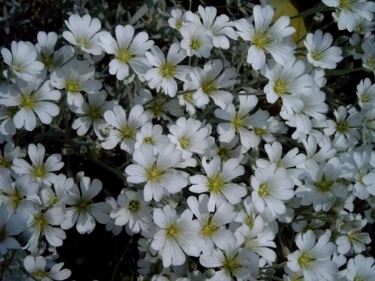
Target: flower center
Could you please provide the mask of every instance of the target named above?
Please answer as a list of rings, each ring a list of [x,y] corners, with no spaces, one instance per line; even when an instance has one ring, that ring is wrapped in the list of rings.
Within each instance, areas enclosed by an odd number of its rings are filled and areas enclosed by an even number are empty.
[[[48,275],[45,271],[38,270],[40,271],[33,272],[32,275],[32,276],[38,280],[41,280],[49,276]]]
[[[12,166],[12,162],[5,158],[0,156],[0,165],[1,167],[10,168]]]
[[[271,41],[264,32],[256,32],[253,37],[252,40],[253,45],[260,49],[264,50],[268,45]]]
[[[204,81],[202,85],[202,89],[205,94],[209,96],[210,95],[215,91],[217,90],[216,86],[214,82],[215,81]]]
[[[239,129],[244,127],[244,120],[237,114],[235,114],[234,118],[232,120],[232,124],[235,129],[235,130],[239,130]]]
[[[83,212],[88,212],[90,208],[92,201],[90,199],[82,198],[78,198],[80,199],[76,202],[75,207],[80,213]]]
[[[363,277],[357,276],[356,276],[353,281],[366,281],[366,279],[361,278]]]
[[[11,205],[13,209],[17,209],[21,202],[22,202],[23,198],[23,197],[21,193],[20,194],[17,188],[15,188],[13,192],[9,195],[9,199],[10,205]]]
[[[89,118],[94,121],[95,120],[96,120],[100,119],[102,112],[101,108],[98,106],[89,106],[86,113]]]
[[[182,149],[186,149],[188,148],[190,144],[190,140],[185,136],[184,135],[181,139],[180,137],[179,144]]]
[[[341,120],[343,121],[339,121],[336,126],[336,130],[340,133],[344,133],[347,132],[347,131],[349,128],[348,122],[345,120]]]
[[[364,94],[359,98],[362,103],[368,103],[370,100],[371,99],[369,94],[367,93]]]
[[[274,90],[278,96],[281,96],[286,93],[288,89],[287,84],[287,82],[286,81],[282,79],[279,79],[275,81],[274,86]]]
[[[36,97],[35,98],[34,93],[23,93],[20,98],[19,105],[22,108],[29,109],[33,109],[37,103],[38,101]]]
[[[253,129],[255,134],[260,137],[265,135],[266,131],[265,129],[261,128],[255,128]]]
[[[143,143],[151,145],[154,145],[155,142],[152,136],[148,136],[150,137],[145,137],[143,141]]]
[[[340,0],[339,8],[340,7],[342,9],[348,10],[351,9],[352,5],[352,0]]]
[[[170,78],[174,76],[176,72],[176,66],[170,63],[166,62],[166,63],[160,66],[160,73],[163,78]]]
[[[311,51],[311,57],[316,61],[317,61],[321,60],[322,56],[320,52],[316,50],[312,50],[314,51]]]
[[[91,44],[90,39],[84,36],[79,36],[76,40],[76,42],[80,45],[85,48],[90,48],[91,46]]]
[[[227,256],[226,254],[223,265],[223,269],[228,273],[232,275],[234,275],[237,270],[241,267],[241,265],[238,260],[237,257],[238,256]]]
[[[126,48],[120,48],[117,53],[116,55],[116,59],[120,61],[120,62],[125,64],[129,63],[134,56],[134,54],[130,49]]]
[[[167,239],[171,240],[177,238],[179,234],[180,230],[177,224],[175,223],[170,225],[166,228],[166,235]]]
[[[148,181],[153,182],[159,182],[162,177],[164,173],[164,171],[158,168],[155,163],[150,167],[151,168],[146,169],[146,176],[148,180]]]
[[[306,252],[305,252],[298,258],[298,262],[301,267],[306,268],[312,263],[314,259],[310,253]]]
[[[42,178],[46,176],[47,172],[45,165],[41,164],[43,165],[37,165],[32,167],[32,171],[31,173],[33,177],[38,178]]]
[[[200,233],[202,234],[200,235],[207,237],[211,237],[218,231],[219,227],[212,219],[210,216],[203,225]]]
[[[54,61],[53,54],[43,54],[42,52],[41,56],[41,60],[43,63],[47,68],[52,66],[54,65]]]
[[[216,175],[212,177],[208,177],[207,181],[207,185],[209,192],[218,193],[219,193],[223,190],[225,183],[224,179],[219,175]]]
[[[177,19],[179,20],[176,20],[175,26],[177,30],[178,28],[178,30],[182,27],[182,23],[183,24],[181,19]]]
[[[17,63],[13,65],[13,70],[16,72],[21,72],[23,69],[22,65]]]
[[[65,87],[68,92],[79,92],[80,90],[80,82],[78,80],[74,79],[68,79],[65,84]]]
[[[202,45],[202,43],[198,38],[194,38],[191,40],[190,47],[191,49],[195,51],[200,49]]]
[[[230,157],[230,150],[226,147],[221,147],[218,152],[219,157],[222,159],[229,159]]]
[[[248,229],[252,229],[254,225],[254,218],[250,215],[248,215],[245,221],[245,224],[250,228]]]
[[[318,189],[321,192],[328,192],[332,188],[334,181],[326,179],[325,177],[322,177],[322,179],[314,184]]]
[[[129,139],[135,138],[134,137],[135,131],[133,127],[132,127],[127,124],[121,128],[120,131],[121,136],[122,140]]]
[[[263,198],[265,198],[269,196],[270,194],[269,190],[269,186],[265,183],[261,183],[263,184],[260,184],[258,191],[259,196]]]
[[[191,102],[193,99],[193,92],[188,92],[184,94],[183,95],[183,99],[188,102]]]
[[[164,101],[162,100],[157,100],[153,102],[152,102],[150,106],[150,109],[152,113],[156,116],[161,116],[164,112]]]
[[[140,206],[140,202],[136,200],[133,200],[129,201],[128,205],[128,209],[131,213],[135,213],[139,210]]]
[[[33,219],[32,227],[33,225],[33,227],[38,229],[41,230],[45,228],[48,224],[48,223],[43,214],[41,213],[39,214],[37,214]]]

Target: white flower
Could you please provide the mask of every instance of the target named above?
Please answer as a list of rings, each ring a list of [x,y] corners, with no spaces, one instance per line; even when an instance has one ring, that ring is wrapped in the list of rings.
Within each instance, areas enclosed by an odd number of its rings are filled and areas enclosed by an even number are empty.
[[[137,192],[126,190],[117,197],[118,207],[111,212],[110,215],[111,218],[115,219],[115,224],[121,226],[126,225],[129,230],[133,233],[138,233],[141,231],[146,231],[149,229],[151,221],[151,207],[147,206],[142,197],[143,197],[141,190]]]
[[[331,46],[333,39],[332,35],[329,33],[324,33],[320,30],[316,30],[314,34],[310,33],[307,34],[304,43],[305,46],[308,51],[307,58],[310,63],[316,67],[320,67],[326,69],[335,69],[338,62],[342,61],[342,55],[341,57],[342,52],[340,48],[335,46]]]
[[[184,85],[184,91],[189,91],[193,92],[193,98],[198,108],[203,107],[208,104],[211,98],[213,99],[214,103],[222,109],[224,109],[233,101],[233,95],[229,92],[223,89],[230,87],[237,83],[235,79],[236,75],[234,68],[229,68],[225,69],[221,60],[214,60],[206,62],[203,69],[194,69],[190,74],[190,81],[186,81]]]
[[[215,249],[212,254],[205,254],[201,255],[199,261],[201,265],[207,268],[218,268],[219,270],[214,272],[216,273],[213,276],[206,280],[217,281],[248,280],[255,281],[258,277],[258,260],[257,256],[248,249],[244,248],[238,248],[235,241],[228,241],[222,249]]]
[[[154,125],[150,122],[148,122],[143,125],[140,130],[136,135],[136,138],[135,149],[139,149],[142,145],[144,146],[148,146],[153,148],[155,154],[162,150],[169,142],[169,140],[167,136],[163,134],[163,127],[159,125],[158,124]]]
[[[103,149],[113,149],[120,142],[120,148],[130,153],[134,152],[135,139],[137,131],[144,124],[148,121],[148,116],[144,111],[142,106],[138,105],[131,108],[128,118],[126,115],[126,113],[122,107],[117,105],[111,110],[109,110],[104,113],[104,118],[107,123],[114,127],[110,131],[109,135],[102,144]]]
[[[169,205],[165,205],[162,209],[158,208],[154,209],[153,218],[154,223],[158,226],[158,230],[154,236],[151,247],[159,252],[162,257],[163,265],[164,267],[168,267],[172,265],[182,265],[186,260],[186,255],[198,257],[200,250],[196,244],[197,236],[199,225],[197,221],[193,219],[193,215],[189,210],[185,210],[179,218],[177,215],[176,210]]]
[[[356,92],[358,99],[358,103],[360,107],[365,108],[374,108],[375,106],[375,84],[372,84],[371,80],[369,78],[365,78],[365,79],[360,81],[360,82],[357,86],[357,92]]]
[[[375,280],[375,271],[374,258],[372,257],[366,257],[362,255],[358,255],[348,261],[347,268],[348,269],[344,270],[343,276],[345,277],[347,281],[368,281]]]
[[[186,24],[180,28],[180,32],[183,38],[181,41],[181,46],[186,52],[187,56],[191,57],[192,56],[202,57],[207,58],[210,56],[211,50],[213,47],[212,40],[202,27],[198,27],[193,24]]]
[[[133,26],[129,25],[123,26],[118,24],[115,31],[116,41],[109,32],[105,32],[100,36],[99,43],[105,52],[115,56],[111,61],[109,65],[109,73],[116,76],[117,80],[122,80],[129,75],[129,65],[135,73],[142,76],[146,71],[148,67],[147,59],[145,57],[145,53],[151,48],[154,43],[152,40],[148,40],[150,36],[145,32],[140,32],[134,36],[135,31]]]
[[[277,64],[272,67],[266,69],[265,75],[269,81],[265,87],[264,90],[268,102],[273,104],[281,97],[283,104],[287,109],[288,111],[297,112],[303,107],[303,103],[297,95],[304,93],[314,95],[313,85],[314,87],[314,82],[311,76],[305,73],[305,65],[303,61],[292,59],[282,64]]]
[[[287,268],[293,272],[302,272],[305,281],[317,281],[322,280],[333,281],[337,280],[337,267],[335,263],[331,261],[331,257],[335,249],[334,243],[329,242],[330,234],[329,230],[319,237],[318,241],[316,241],[316,236],[312,230],[309,230],[305,233],[301,233],[297,234],[295,241],[298,248],[296,251],[288,255]]]
[[[36,79],[28,82],[21,80],[17,80],[16,86],[8,89],[8,92],[4,93],[0,92],[0,103],[10,108],[14,108],[15,113],[13,117],[14,126],[18,129],[23,128],[29,131],[34,130],[37,125],[36,115],[43,124],[50,124],[53,118],[59,114],[60,108],[54,103],[60,99],[60,92],[52,88],[49,81],[45,81],[42,85],[41,81]]]
[[[207,158],[203,156],[202,162],[202,166],[206,173],[206,176],[202,175],[195,175],[190,177],[190,181],[193,185],[188,189],[192,192],[197,193],[202,193],[207,192],[211,194],[208,203],[208,210],[212,211],[220,205],[228,202],[232,204],[236,204],[240,202],[242,197],[246,196],[246,188],[241,185],[230,182],[235,178],[243,175],[245,171],[243,166],[239,164],[238,159],[230,159],[222,163],[218,156],[214,156],[209,162]]]
[[[351,32],[353,31],[358,21],[362,18],[368,21],[372,21],[374,16],[373,13],[375,13],[375,3],[370,1],[362,0],[322,0],[323,3],[329,7],[333,7],[337,9],[336,16],[338,19],[338,26],[339,30],[344,30],[346,29]]]
[[[155,156],[151,147],[142,146],[133,153],[133,160],[138,164],[132,164],[126,167],[125,172],[128,176],[127,181],[131,183],[146,183],[143,190],[145,202],[153,199],[156,201],[160,201],[163,196],[180,192],[188,183],[186,173],[178,171],[174,168],[182,162],[181,152],[175,149],[174,144],[169,144]]]
[[[37,35],[37,42],[36,47],[39,54],[40,60],[49,71],[64,64],[71,59],[74,55],[74,48],[70,46],[64,46],[59,49],[55,52],[55,46],[57,42],[57,34],[54,32],[50,32],[48,33],[40,31]]]
[[[199,4],[198,10],[199,16],[188,10],[184,15],[184,19],[186,22],[195,24],[198,27],[202,27],[206,32],[212,39],[213,44],[215,48],[229,49],[230,45],[230,42],[228,38],[236,40],[238,36],[233,28],[234,24],[230,20],[228,16],[223,14],[217,17],[217,9],[211,6],[205,8]]]
[[[91,16],[86,14],[82,18],[78,15],[71,15],[65,23],[69,30],[63,32],[63,38],[68,41],[72,45],[80,47],[81,50],[87,53],[95,55],[100,55],[102,52],[101,48],[99,47],[98,40],[102,33],[100,32],[101,26],[100,20],[96,18],[91,18]]]
[[[212,137],[210,137],[211,131],[211,126],[209,125],[204,126],[200,121],[191,118],[187,119],[184,117],[180,117],[182,118],[177,119],[176,124],[171,125],[169,128],[170,133],[168,136],[171,142],[177,145],[177,148],[182,151],[182,156],[185,160],[189,158],[195,153],[201,155],[205,153],[208,148],[212,145],[214,141]]]
[[[185,59],[186,55],[186,51],[182,49],[178,43],[175,43],[171,45],[166,58],[160,48],[156,46],[151,46],[151,52],[147,52],[146,56],[149,62],[153,67],[145,73],[145,79],[147,80],[150,87],[152,89],[156,88],[158,90],[163,89],[164,93],[169,96],[174,97],[177,92],[177,84],[174,78],[176,78],[179,80],[185,81],[190,69],[190,66],[179,66],[178,64]]]
[[[241,143],[244,148],[248,150],[252,147],[256,147],[258,143],[253,139],[256,138],[255,133],[250,132],[249,127],[251,118],[249,112],[257,105],[258,101],[257,96],[242,96],[242,94],[239,98],[239,108],[237,112],[233,104],[229,104],[225,110],[219,109],[215,109],[215,114],[218,118],[230,122],[226,123],[221,123],[217,126],[217,130],[219,134],[219,140],[223,142],[227,143],[231,142],[234,138],[236,133],[239,133]]]
[[[14,249],[18,249],[21,247],[20,243],[16,240],[15,236],[23,232],[26,227],[25,221],[23,219],[20,215],[13,214],[9,214],[9,213],[5,205],[0,204],[0,260],[6,254],[8,250]]]
[[[29,255],[24,260],[24,266],[27,272],[31,275],[34,280],[46,281],[59,280],[65,280],[69,278],[71,274],[71,271],[67,269],[62,269],[64,263],[54,264],[50,269],[50,266],[47,268],[47,262],[45,258],[41,256],[33,256]]]
[[[105,111],[112,109],[114,105],[115,101],[106,101],[106,92],[100,92],[94,94],[88,95],[88,102],[85,101],[78,107],[71,106],[71,110],[79,116],[78,118],[73,121],[72,126],[73,129],[77,130],[77,135],[82,136],[86,134],[92,126],[95,133],[99,140],[103,139],[100,132],[101,127],[105,125],[105,121],[103,116]]]
[[[57,227],[64,219],[64,210],[59,207],[53,207],[45,211],[39,210],[34,210],[29,216],[27,224],[28,226],[27,230],[31,235],[28,242],[26,246],[30,252],[34,252],[37,248],[41,238],[45,237],[47,241],[51,246],[55,247],[59,247],[63,245],[63,240],[66,239],[66,234],[61,228]]]
[[[68,192],[73,186],[74,182],[72,178],[68,178],[63,174],[59,174],[61,175],[56,176],[54,181],[53,184],[53,188],[48,186],[43,186],[43,187],[40,191],[40,195],[41,203],[48,208],[53,207],[59,206],[64,208],[65,206],[65,201],[67,200]]]
[[[258,212],[263,212],[266,208],[272,212],[275,216],[284,214],[286,212],[286,208],[284,202],[290,200],[295,195],[293,190],[294,184],[288,176],[284,169],[279,168],[274,164],[269,164],[268,167],[258,168],[255,171],[255,175],[251,177],[251,186],[253,189],[252,196],[252,200]]]
[[[21,148],[17,146],[12,142],[7,142],[4,147],[3,151],[0,150],[0,168],[5,169],[10,169],[12,165],[13,160],[20,157],[21,155]]]
[[[37,182],[33,182],[29,176],[16,177],[18,178],[14,181],[10,174],[10,170],[0,169],[0,206],[1,204],[5,205],[10,213],[17,213],[23,215],[27,214],[34,208],[35,204],[32,200],[33,196],[38,193],[39,186]]]
[[[35,47],[31,43],[22,41],[18,42],[13,41],[11,45],[11,51],[6,48],[2,48],[1,51],[4,61],[10,68],[11,73],[20,78],[29,81],[33,80],[36,76],[40,74],[44,67],[42,63],[36,60],[37,58],[37,53]]]
[[[171,15],[171,16],[168,20],[168,25],[172,28],[179,30],[185,24],[183,18],[183,12],[181,9],[175,8],[176,9],[172,9],[170,13]]]
[[[252,65],[253,68],[257,70],[261,69],[266,63],[266,53],[269,53],[277,63],[282,64],[293,58],[293,48],[291,44],[285,42],[285,38],[290,37],[295,31],[294,27],[289,26],[290,21],[289,17],[285,16],[280,17],[272,26],[271,23],[274,15],[274,11],[272,7],[268,5],[263,7],[257,4],[253,9],[253,15],[254,25],[246,19],[241,19],[235,22],[235,25],[238,30],[238,34],[243,40],[251,42],[251,46],[248,51],[247,58],[247,62]]]
[[[84,100],[82,93],[83,92],[90,94],[93,94],[98,92],[102,86],[101,82],[94,79],[95,71],[94,67],[90,66],[89,61],[83,61],[73,60],[58,69],[51,74],[51,85],[59,89],[65,89],[67,92],[67,101],[69,105],[77,106],[81,106]]]
[[[368,39],[363,42],[361,46],[363,51],[363,53],[361,56],[363,67],[375,73],[375,48],[374,41],[375,41],[373,37],[369,37]]]
[[[208,254],[212,253],[216,246],[220,248],[225,247],[225,243],[232,239],[233,241],[234,237],[232,232],[226,228],[227,224],[231,223],[236,216],[237,215],[234,211],[234,207],[229,204],[223,204],[218,207],[215,212],[210,212],[208,209],[208,203],[209,197],[205,194],[199,195],[199,201],[195,196],[191,196],[187,199],[187,203],[189,207],[199,222],[199,248],[204,254]]]
[[[31,161],[31,165],[23,159],[19,158],[14,159],[12,169],[15,172],[20,175],[28,175],[40,183],[43,183],[49,186],[52,184],[56,176],[53,172],[58,171],[65,165],[61,160],[61,154],[53,154],[47,157],[47,158],[44,162],[45,152],[45,147],[41,144],[29,144],[28,149],[28,155]]]
[[[80,181],[80,189],[75,184],[69,191],[65,203],[70,206],[66,208],[65,220],[61,224],[62,229],[70,229],[76,224],[77,231],[81,234],[90,234],[94,229],[97,221],[102,224],[105,224],[109,219],[110,205],[104,202],[94,203],[93,199],[102,189],[102,184],[100,180],[96,179],[91,180],[89,177],[82,177]]]

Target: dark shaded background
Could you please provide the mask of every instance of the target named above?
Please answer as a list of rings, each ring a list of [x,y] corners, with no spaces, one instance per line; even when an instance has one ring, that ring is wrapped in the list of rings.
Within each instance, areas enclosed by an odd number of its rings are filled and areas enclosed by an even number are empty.
[[[4,46],[8,47],[13,40],[21,40],[35,42],[38,31],[54,31],[60,34],[64,28],[64,22],[68,17],[68,13],[74,5],[80,8],[88,8],[91,16],[97,17],[104,12],[110,23],[117,24],[126,24],[128,12],[132,16],[145,1],[140,0],[134,1],[109,1],[100,0],[84,1],[62,0],[0,0],[0,47]],[[67,268],[72,270],[71,280],[86,281],[94,280],[107,281],[136,280],[126,276],[135,276],[137,268],[136,263],[138,259],[138,254],[136,241],[138,237],[134,237],[133,242],[129,244],[130,238],[125,232],[116,237],[106,231],[103,225],[97,225],[93,233],[89,235],[81,235],[76,232],[75,228],[67,231],[67,238],[62,247],[58,251]],[[116,198],[123,186],[122,182],[107,171],[89,160],[81,162],[81,158],[72,155],[64,157],[64,163],[69,161],[72,171],[84,171],[87,176],[100,179],[104,184],[104,189],[109,190]],[[354,83],[344,83],[339,88],[345,88],[346,92],[350,92],[350,103],[355,99],[355,87],[362,76],[352,76]],[[315,5],[320,0],[306,1],[297,1],[293,1],[301,12]],[[214,1],[204,1],[208,5],[216,6],[221,14],[225,12],[226,0]],[[194,12],[201,1],[192,1]],[[33,139],[32,135],[19,137],[24,140]],[[180,3],[186,8],[190,5],[188,0]],[[21,7],[16,9],[16,13],[8,13],[15,7]],[[307,23],[311,22],[311,17],[307,17]],[[42,144],[49,145],[48,140]],[[117,22],[118,17],[123,22]],[[169,3],[170,8],[174,5]],[[119,5],[123,9],[118,9]]]

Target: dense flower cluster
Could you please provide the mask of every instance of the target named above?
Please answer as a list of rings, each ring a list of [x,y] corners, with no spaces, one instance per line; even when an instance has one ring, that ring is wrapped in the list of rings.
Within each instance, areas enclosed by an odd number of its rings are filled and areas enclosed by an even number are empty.
[[[273,7],[267,4],[254,6],[250,18],[232,19],[211,7],[199,7],[197,12],[172,9],[164,27],[169,30],[164,41],[131,25],[117,25],[112,32],[103,29],[100,20],[89,15],[71,15],[62,34],[39,32],[35,43],[20,41],[0,50],[6,69],[2,75],[7,79],[0,87],[0,251],[0,261],[11,259],[14,264],[2,270],[2,280],[67,280],[72,273],[58,261],[58,249],[67,237],[66,230],[73,228],[81,234],[91,234],[100,223],[115,235],[140,235],[138,270],[139,276],[153,280],[261,280],[354,281],[375,281],[375,264],[368,252],[371,239],[365,228],[374,221],[375,195],[375,69],[374,2],[362,0],[322,0],[324,9],[331,11],[339,29],[348,32],[339,40],[325,30],[310,31],[300,43],[291,40],[295,31],[288,16],[275,17]],[[101,162],[102,166],[124,181],[120,194],[113,194],[105,189],[112,183],[88,177],[80,170],[70,170],[66,160],[71,154]],[[357,82],[357,101],[341,103],[336,97],[335,83],[341,73],[350,73],[354,63],[367,75]],[[106,160],[120,155],[126,161],[117,167]]]

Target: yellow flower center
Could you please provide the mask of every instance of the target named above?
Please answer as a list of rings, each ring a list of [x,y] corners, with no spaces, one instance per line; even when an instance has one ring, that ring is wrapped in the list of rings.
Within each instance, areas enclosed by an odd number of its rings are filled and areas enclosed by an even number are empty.
[[[352,0],[340,0],[340,2],[339,6],[341,9],[350,10],[352,6]]]
[[[117,53],[116,55],[116,59],[120,61],[120,62],[125,64],[129,63],[134,56],[134,54],[130,49],[126,48],[120,48]]]
[[[153,137],[149,136],[150,137],[145,137],[143,141],[143,143],[151,145],[154,145],[155,141],[154,141]]]
[[[311,51],[311,57],[316,61],[317,61],[321,60],[322,56],[320,52],[316,50],[312,50],[314,51]]]
[[[13,70],[16,72],[21,72],[23,70],[22,65],[18,64],[14,64],[13,66]]]
[[[171,78],[175,75],[176,71],[176,66],[170,63],[166,62],[166,63],[160,66],[160,73],[163,78]]]
[[[135,213],[139,210],[140,206],[140,205],[139,201],[135,200],[130,200],[128,204],[128,209],[131,213]]]
[[[212,177],[208,177],[207,181],[207,185],[209,192],[215,193],[219,193],[223,190],[225,183],[224,179],[219,175],[216,175]]]
[[[19,106],[22,108],[29,109],[29,110],[33,109],[38,102],[37,98],[35,97],[34,93],[22,93],[20,97]]]
[[[254,128],[254,133],[258,136],[260,137],[265,135],[266,131],[265,129],[261,128]]]
[[[174,224],[169,225],[166,229],[166,235],[167,239],[171,240],[177,238],[179,234],[180,230],[178,225],[176,223]]]
[[[80,85],[80,81],[79,81],[75,79],[68,79],[65,83],[65,87],[68,92],[79,92],[81,87]]]
[[[179,20],[176,20],[175,26],[177,30],[178,28],[178,30],[182,27],[182,23],[183,24],[181,19],[177,19]]]
[[[258,191],[259,196],[263,198],[265,198],[269,196],[270,194],[268,185],[265,183],[261,183],[263,184],[260,184]]]
[[[288,88],[287,83],[286,81],[282,79],[279,79],[275,81],[274,86],[274,90],[278,96],[281,96],[288,92]]]
[[[339,121],[336,126],[336,130],[340,133],[346,133],[348,131],[349,127],[348,122],[345,120],[341,120],[343,121]]]
[[[43,63],[47,68],[52,66],[54,65],[54,61],[53,54],[41,54],[41,60]]]
[[[220,147],[222,148],[219,148],[218,154],[221,159],[229,159],[230,157],[230,151],[229,149],[225,147]]]
[[[179,144],[182,149],[186,149],[188,148],[190,144],[190,140],[185,136],[184,135],[181,139],[180,137]]]
[[[88,212],[90,208],[92,201],[89,199],[85,198],[81,198],[75,203],[75,207],[80,213],[83,212]]]
[[[252,40],[253,45],[260,49],[264,50],[268,45],[271,41],[268,37],[264,32],[256,32],[253,37]]]
[[[90,48],[91,46],[91,44],[90,39],[84,36],[81,36],[77,38],[76,41],[78,44],[85,48]]]
[[[122,140],[126,139],[130,139],[134,138],[135,132],[134,128],[128,125],[123,126],[120,130],[120,132]]]
[[[210,95],[215,91],[217,90],[217,88],[214,82],[215,81],[204,81],[202,85],[202,89],[205,94],[209,96]]]
[[[40,271],[33,272],[32,275],[35,279],[40,280],[44,279],[44,278],[48,277],[48,274],[44,271],[38,270]]]
[[[219,230],[219,226],[214,222],[213,222],[211,217],[209,217],[204,224],[201,230],[201,235],[207,237],[211,237]]]
[[[310,253],[306,252],[305,252],[298,258],[298,262],[301,267],[306,268],[310,266],[314,259]]]
[[[33,177],[37,178],[41,178],[45,177],[47,173],[47,169],[46,169],[45,165],[41,164],[43,165],[37,165],[32,167],[32,169],[31,173]]]
[[[164,171],[160,169],[155,165],[157,164],[153,164],[152,166],[147,169],[146,170],[146,176],[148,180],[148,181],[153,182],[159,182],[164,174]]]
[[[20,194],[17,188],[9,195],[9,199],[10,205],[11,205],[13,209],[17,209],[21,202],[22,202],[23,198],[23,197],[21,193]]]
[[[250,215],[248,215],[245,221],[245,224],[251,229],[253,228],[254,224],[254,218]]]
[[[202,45],[202,43],[198,38],[194,38],[191,40],[190,47],[191,49],[195,51],[200,49]]]
[[[101,117],[102,111],[100,107],[98,106],[89,106],[86,113],[89,118],[94,121],[95,120],[99,119]]]
[[[188,92],[183,94],[183,99],[187,102],[191,102],[193,99],[193,92]]]
[[[236,130],[238,131],[239,129],[244,127],[244,120],[237,114],[235,114],[234,118],[232,120],[232,124],[235,129]]]
[[[325,192],[329,192],[332,187],[334,183],[334,181],[326,179],[323,175],[322,179],[314,184],[318,189],[319,191],[324,193]]]
[[[33,227],[38,229],[41,230],[45,228],[48,224],[48,223],[43,214],[41,213],[39,214],[37,214],[33,219],[32,227],[33,225]]]
[[[5,158],[0,156],[0,165],[1,167],[10,168],[12,166],[12,162]]]
[[[150,109],[153,114],[157,117],[161,116],[164,112],[164,104],[165,104],[163,100],[157,100],[153,102],[152,102],[150,106]]]
[[[238,260],[237,257],[238,256],[225,256],[225,259],[223,265],[223,269],[229,274],[233,276],[237,270],[241,267],[241,265]]]
[[[369,94],[367,93],[364,94],[359,98],[362,103],[368,103],[370,100],[371,99]]]

